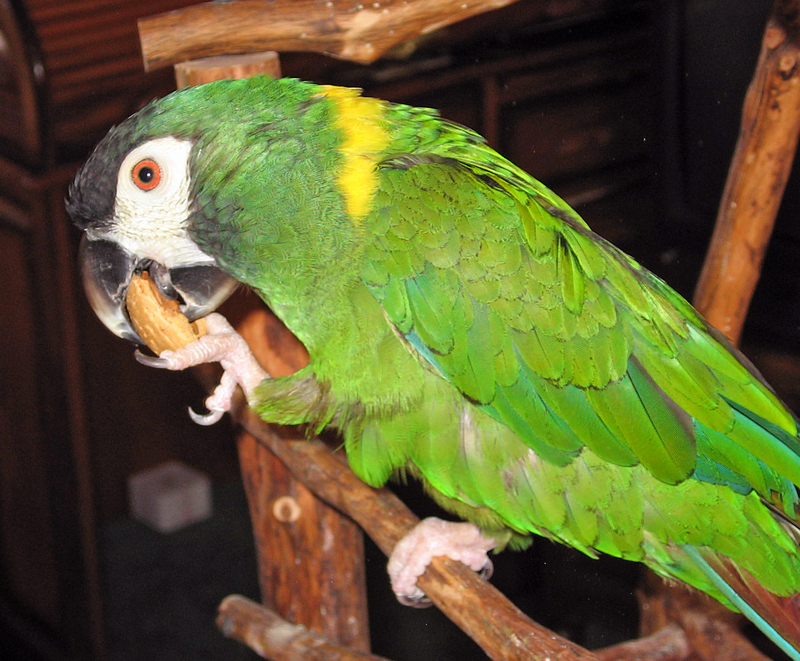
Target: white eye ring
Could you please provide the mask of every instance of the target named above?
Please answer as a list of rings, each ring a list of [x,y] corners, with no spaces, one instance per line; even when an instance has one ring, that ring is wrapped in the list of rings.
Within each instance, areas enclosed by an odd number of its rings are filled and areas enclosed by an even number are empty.
[[[188,191],[189,179],[189,158],[193,142],[170,137],[152,139],[135,148],[124,158],[118,174],[117,187],[117,201],[122,204],[169,205],[177,203]]]
[[[114,241],[138,258],[152,260],[168,268],[190,264],[214,264],[213,258],[203,252],[189,236],[191,181],[190,163],[194,142],[169,136],[150,140],[131,150],[123,159],[117,174],[117,184],[111,229],[102,237]]]

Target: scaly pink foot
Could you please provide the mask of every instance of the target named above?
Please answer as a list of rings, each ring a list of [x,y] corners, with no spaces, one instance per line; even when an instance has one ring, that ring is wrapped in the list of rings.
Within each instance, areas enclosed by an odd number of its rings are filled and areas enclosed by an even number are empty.
[[[432,517],[421,520],[396,546],[389,557],[387,568],[391,581],[393,591],[401,603],[412,606],[427,606],[427,599],[422,591],[417,585],[418,578],[423,574],[433,557],[444,556],[465,564],[475,571],[481,571],[485,578],[491,575],[492,565],[487,552],[497,546],[497,541],[483,535],[478,527],[470,523],[454,523]]]
[[[217,313],[212,313],[205,318],[207,323],[207,334],[182,348],[174,351],[164,351],[157,357],[146,356],[137,350],[135,354],[137,360],[144,365],[177,371],[193,366],[211,362],[219,362],[224,370],[221,380],[211,396],[206,399],[205,404],[209,413],[203,416],[189,409],[190,415],[195,422],[202,425],[210,425],[216,423],[231,406],[233,396],[237,385],[241,385],[249,403],[252,403],[253,390],[269,375],[259,364],[244,339],[240,336],[223,316]]]

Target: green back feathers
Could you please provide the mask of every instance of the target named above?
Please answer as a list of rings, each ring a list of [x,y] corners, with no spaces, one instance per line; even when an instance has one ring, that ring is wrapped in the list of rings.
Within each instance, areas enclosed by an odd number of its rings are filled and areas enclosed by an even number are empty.
[[[800,482],[800,459],[791,441],[797,434],[794,419],[769,389],[724,346],[686,302],[653,275],[597,236],[556,196],[488,148],[475,133],[439,119],[426,110],[391,108],[393,141],[379,167],[380,185],[374,200],[363,277],[398,330],[429,364],[476,406],[515,431],[540,457],[564,466],[586,447],[603,459],[624,467],[640,463],[658,479],[672,485],[693,476],[739,488],[748,481],[766,498],[784,505],[793,500],[791,482]],[[724,452],[712,447],[720,433],[737,449]]]

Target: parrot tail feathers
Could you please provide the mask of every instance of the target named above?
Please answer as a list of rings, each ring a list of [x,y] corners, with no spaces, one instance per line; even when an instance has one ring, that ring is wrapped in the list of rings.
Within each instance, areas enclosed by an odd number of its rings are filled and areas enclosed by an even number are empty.
[[[751,575],[737,567],[733,561],[707,548],[684,545],[682,549],[726,599],[740,611],[774,643],[794,661],[800,661],[800,594],[781,596],[770,592]]]

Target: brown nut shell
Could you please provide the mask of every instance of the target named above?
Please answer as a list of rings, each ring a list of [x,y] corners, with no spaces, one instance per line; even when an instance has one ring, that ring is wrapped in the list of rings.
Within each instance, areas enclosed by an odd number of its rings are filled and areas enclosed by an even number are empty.
[[[147,272],[140,275],[134,275],[129,286],[126,299],[127,311],[133,327],[139,336],[157,356],[164,350],[175,350],[181,348],[206,334],[206,322],[202,318],[191,323],[181,311],[177,301],[168,299],[163,296]]]

